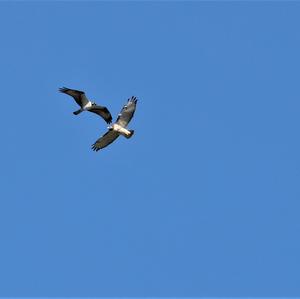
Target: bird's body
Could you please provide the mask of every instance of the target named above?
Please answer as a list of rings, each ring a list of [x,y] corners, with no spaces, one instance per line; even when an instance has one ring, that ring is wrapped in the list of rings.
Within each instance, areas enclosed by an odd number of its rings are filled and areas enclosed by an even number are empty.
[[[94,105],[93,104],[90,100],[89,102],[85,104],[82,108],[82,109],[86,110],[90,110],[88,109],[90,108]]]
[[[108,127],[108,131],[102,136],[91,146],[94,151],[98,151],[103,148],[109,145],[121,135],[127,138],[131,138],[134,133],[134,130],[129,130],[126,128],[128,124],[132,118],[134,114],[136,107],[137,100],[136,97],[131,97],[126,105],[124,105],[119,115],[118,116],[117,121],[112,125]]]
[[[110,127],[108,128],[116,132],[120,135],[125,136],[123,137],[130,138],[132,136],[134,131],[133,130],[129,130],[121,126],[116,123],[114,124]]]
[[[106,107],[98,105],[94,102],[93,102],[88,99],[83,91],[75,90],[64,87],[59,89],[60,92],[67,94],[73,97],[76,102],[81,108],[78,110],[73,112],[74,115],[77,115],[84,111],[87,111],[92,112],[102,117],[107,123],[111,123],[112,119],[112,117],[109,111]]]

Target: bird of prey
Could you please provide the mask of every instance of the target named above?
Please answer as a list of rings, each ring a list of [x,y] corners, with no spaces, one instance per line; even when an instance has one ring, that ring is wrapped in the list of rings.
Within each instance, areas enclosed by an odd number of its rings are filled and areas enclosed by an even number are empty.
[[[124,105],[115,123],[112,125],[108,127],[108,131],[102,136],[92,145],[92,149],[95,151],[99,151],[99,150],[104,148],[110,144],[115,140],[121,135],[122,135],[127,138],[131,138],[134,133],[134,130],[130,130],[126,129],[127,126],[134,114],[136,107],[137,102],[137,98],[133,96],[128,100],[128,101],[126,105]]]
[[[84,92],[82,91],[71,89],[64,87],[60,88],[59,87],[59,91],[68,95],[72,96],[76,102],[81,108],[78,110],[73,112],[74,115],[78,115],[80,113],[84,111],[89,111],[94,113],[102,117],[108,124],[112,122],[112,117],[109,111],[106,107],[98,105],[94,102],[88,100]]]

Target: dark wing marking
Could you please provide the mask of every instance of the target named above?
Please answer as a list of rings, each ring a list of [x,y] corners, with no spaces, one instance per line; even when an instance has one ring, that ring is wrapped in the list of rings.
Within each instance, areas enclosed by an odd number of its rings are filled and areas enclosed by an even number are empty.
[[[112,118],[111,114],[107,108],[99,105],[93,105],[89,110],[89,111],[94,113],[102,117],[108,124],[112,122]]]
[[[118,116],[116,123],[122,126],[122,127],[126,127],[132,118],[134,114],[136,107],[137,102],[137,98],[133,96],[128,100],[128,101],[126,105],[124,105],[119,115]]]
[[[116,132],[112,130],[110,130],[107,132],[102,136],[92,145],[92,149],[95,151],[99,151],[100,149],[104,148],[110,144],[119,137],[119,134]]]
[[[71,89],[64,87],[60,88],[59,87],[59,91],[68,95],[72,96],[75,100],[76,102],[81,108],[86,105],[89,101],[86,97],[84,92],[82,91]]]

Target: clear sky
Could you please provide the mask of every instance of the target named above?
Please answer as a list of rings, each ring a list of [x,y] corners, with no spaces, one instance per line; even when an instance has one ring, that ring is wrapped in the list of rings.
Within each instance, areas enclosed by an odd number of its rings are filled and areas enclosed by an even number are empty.
[[[200,2],[57,2],[0,2],[0,15],[1,138],[0,241],[0,296],[177,296],[300,296],[300,190],[299,93],[300,53],[300,2]],[[136,131],[132,139],[121,138],[105,149],[96,153],[91,150],[92,143],[107,130],[105,122],[94,114],[86,113],[76,116],[71,113],[79,108],[71,98],[56,91],[63,86],[84,90],[88,97],[109,108],[115,117],[130,96],[135,95],[139,98],[136,114],[129,127]]]

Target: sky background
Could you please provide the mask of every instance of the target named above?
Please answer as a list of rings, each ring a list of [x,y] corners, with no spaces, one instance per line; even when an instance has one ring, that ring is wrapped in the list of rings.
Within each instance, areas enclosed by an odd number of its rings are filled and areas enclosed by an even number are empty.
[[[90,2],[0,2],[1,149],[0,230],[0,296],[86,296],[161,297],[300,296],[300,157],[299,124],[300,94],[299,90],[300,60],[300,3],[294,2]],[[139,98],[136,114],[128,127],[136,132],[132,139],[121,138],[105,149],[96,153],[90,147],[106,130],[105,121],[90,112],[76,116],[71,113],[79,108],[71,98],[56,91],[63,86],[84,90],[88,97],[108,107],[115,118],[130,96],[135,95]]]

